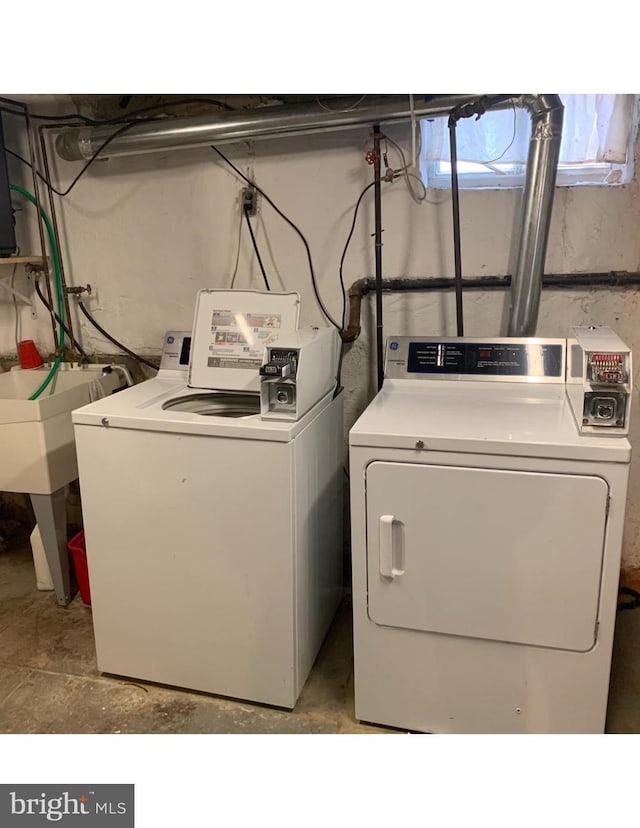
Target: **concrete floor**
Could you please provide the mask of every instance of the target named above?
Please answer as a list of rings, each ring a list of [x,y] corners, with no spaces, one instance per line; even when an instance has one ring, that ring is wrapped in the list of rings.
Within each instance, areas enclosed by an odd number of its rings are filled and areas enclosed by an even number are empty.
[[[0,553],[0,733],[391,733],[395,731],[362,724],[355,720],[353,704],[353,675],[350,603],[345,601],[336,618],[300,698],[293,712],[101,675],[96,666],[90,611],[77,596],[65,610],[56,606],[52,592],[37,592],[30,548],[24,541]],[[640,609],[618,613],[607,730],[613,733],[640,733]]]

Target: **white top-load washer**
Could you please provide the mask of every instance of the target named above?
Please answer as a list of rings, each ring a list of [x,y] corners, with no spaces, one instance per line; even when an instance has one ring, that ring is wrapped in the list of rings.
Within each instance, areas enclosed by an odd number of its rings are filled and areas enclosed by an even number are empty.
[[[603,732],[605,722],[630,451],[627,433],[631,384],[631,354],[621,341],[601,330],[575,330],[571,339],[418,339],[398,336],[387,341],[384,386],[350,431],[350,450],[356,715],[359,719],[418,731],[460,733],[549,732]]]
[[[298,294],[206,290],[198,294],[193,332],[168,332],[158,377],[73,412],[98,664],[101,671],[290,708],[294,706],[340,600],[342,591],[342,395],[335,392],[339,341],[334,329],[297,329]],[[261,412],[260,384],[277,381],[272,372],[260,377],[262,364],[282,367],[282,380],[289,392],[282,409]],[[310,370],[316,395],[297,405],[297,384],[306,388]]]

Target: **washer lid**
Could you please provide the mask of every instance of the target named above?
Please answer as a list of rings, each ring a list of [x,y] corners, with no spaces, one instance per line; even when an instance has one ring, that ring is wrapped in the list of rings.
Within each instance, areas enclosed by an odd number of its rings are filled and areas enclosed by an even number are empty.
[[[286,293],[213,289],[199,291],[196,302],[188,377],[188,386],[196,388],[259,391],[259,368],[262,363],[265,346],[275,343],[281,334],[295,331],[298,325],[300,298],[297,292]]]

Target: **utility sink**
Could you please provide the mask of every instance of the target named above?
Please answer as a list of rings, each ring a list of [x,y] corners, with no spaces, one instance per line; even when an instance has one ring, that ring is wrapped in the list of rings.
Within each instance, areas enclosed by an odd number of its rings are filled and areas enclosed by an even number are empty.
[[[104,365],[79,366],[63,362],[52,382],[37,400],[28,399],[40,386],[48,374],[49,367],[25,370],[14,369],[0,375],[0,491],[49,495],[76,479],[78,475],[71,411],[105,395],[109,395],[123,384],[119,370],[103,375]]]
[[[45,391],[35,400],[28,399],[41,385],[49,373],[49,367],[24,370],[17,368],[0,375],[0,491],[28,493],[33,506],[58,604],[64,607],[71,601],[73,595],[67,543],[65,487],[79,476],[71,411],[103,396],[109,395],[126,383],[121,377],[129,375],[116,365],[110,373],[103,374],[106,365],[86,365],[63,363]]]

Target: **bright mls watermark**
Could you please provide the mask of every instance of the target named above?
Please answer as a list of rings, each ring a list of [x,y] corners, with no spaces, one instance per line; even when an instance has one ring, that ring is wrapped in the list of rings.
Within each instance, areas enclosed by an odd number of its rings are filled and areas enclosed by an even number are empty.
[[[85,827],[134,828],[134,784],[64,785],[11,785],[1,784],[0,789],[0,826],[10,828],[17,826],[24,828],[49,825]]]

